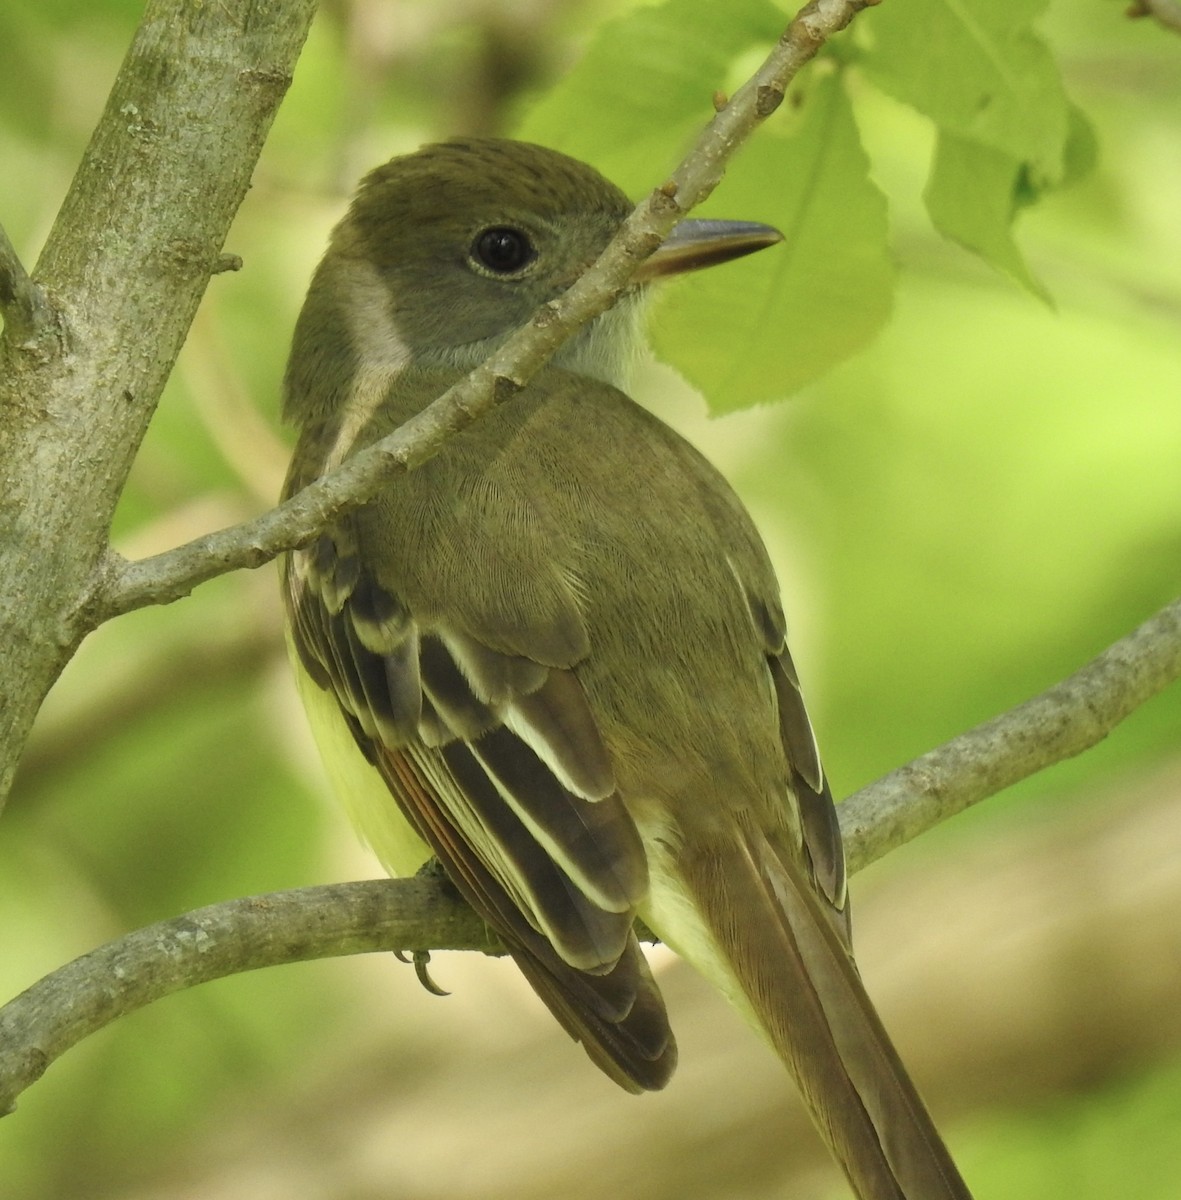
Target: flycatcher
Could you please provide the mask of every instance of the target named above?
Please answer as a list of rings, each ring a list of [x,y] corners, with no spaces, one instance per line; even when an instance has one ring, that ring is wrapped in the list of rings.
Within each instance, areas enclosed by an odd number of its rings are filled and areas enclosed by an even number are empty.
[[[606,1074],[630,1092],[664,1087],[677,1061],[664,1003],[632,929],[637,915],[708,977],[759,1027],[794,1076],[816,1123],[861,1200],[964,1200],[969,1194],[866,996],[851,955],[843,851],[835,812],[787,646],[777,584],[760,536],[733,490],[698,452],[626,395],[628,371],[639,350],[641,299],[651,279],[733,258],[782,240],[765,225],[683,220],[618,303],[575,335],[521,393],[448,441],[437,455],[284,562],[283,590],[302,694],[353,821],[392,874],[411,874],[432,856],[504,944],[553,1014]],[[625,195],[588,166],[537,145],[476,138],[431,145],[367,175],[316,272],[296,327],[285,383],[285,413],[300,433],[284,494],[289,496],[406,421],[495,349],[542,304],[561,294],[600,253],[632,207]]]

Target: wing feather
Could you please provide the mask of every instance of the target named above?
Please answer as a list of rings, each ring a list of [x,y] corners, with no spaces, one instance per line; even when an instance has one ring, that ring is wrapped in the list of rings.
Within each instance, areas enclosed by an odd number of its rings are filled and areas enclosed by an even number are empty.
[[[781,738],[793,776],[793,792],[799,813],[805,848],[810,860],[815,883],[841,917],[848,941],[847,884],[844,850],[838,817],[829,786],[823,772],[815,737],[804,702],[797,674],[788,650],[785,645],[778,654],[768,658],[777,703]]]
[[[632,1092],[659,1089],[667,1083],[676,1067],[676,1047],[661,996],[634,934],[629,930],[621,953],[612,966],[594,972],[574,969],[545,937],[524,919],[521,907],[494,877],[474,846],[456,829],[450,814],[438,802],[439,794],[447,791],[440,773],[440,758],[433,753],[381,751],[378,766],[389,781],[393,792],[404,800],[419,835],[434,849],[457,888],[498,933],[532,986],[573,1039],[581,1042],[594,1063],[619,1085]]]
[[[296,655],[318,685],[333,693],[361,751],[377,767],[402,815],[439,858],[457,888],[498,933],[546,1004],[607,1074],[630,1091],[664,1086],[675,1066],[676,1050],[662,1000],[632,930],[637,906],[648,892],[647,860],[639,833],[616,791],[612,764],[575,672],[491,648],[464,630],[421,627],[400,599],[363,570],[347,525],[292,556],[284,575]]]

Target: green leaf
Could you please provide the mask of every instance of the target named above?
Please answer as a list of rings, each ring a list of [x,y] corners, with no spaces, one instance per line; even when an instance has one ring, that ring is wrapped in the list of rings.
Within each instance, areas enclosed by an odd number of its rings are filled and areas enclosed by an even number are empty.
[[[924,197],[933,225],[945,235],[1010,275],[1039,298],[1049,303],[1050,296],[1028,267],[1012,236],[1011,226],[1018,206],[1024,175],[1022,164],[1008,153],[944,132],[939,135],[931,173]]]
[[[1031,24],[1044,10],[1048,0],[910,0],[882,5],[864,13],[857,23],[858,35],[871,42],[861,61],[868,75],[881,89],[931,118],[942,132],[978,142],[1029,166],[1040,188],[1061,181],[1065,168],[1065,150],[1070,130],[1069,105],[1054,59]]]
[[[765,128],[730,167],[725,181],[701,212],[772,223],[784,230],[789,244],[662,289],[676,300],[661,307],[653,332],[657,351],[705,393],[714,412],[726,411],[781,397],[817,378],[871,338],[888,316],[893,273],[886,249],[885,205],[869,176],[847,98],[835,73],[816,82],[800,113],[786,115],[795,133],[778,137]],[[515,135],[558,148],[592,163],[632,194],[654,186],[712,114],[712,92],[729,81],[737,59],[780,36],[784,12],[763,0],[720,5],[713,0],[670,0],[656,7],[642,8],[603,26],[574,70],[527,115]]]
[[[739,263],[716,268],[676,285],[675,301],[659,310],[653,331],[656,350],[705,394],[712,410],[721,413],[785,396],[816,379],[869,342],[886,321],[892,303],[893,266],[887,247],[886,204],[872,181],[840,73],[832,72],[813,81],[791,137],[763,129],[732,165],[722,186],[702,211],[738,218],[762,220],[781,228],[786,242]]]
[[[515,136],[554,147],[590,163],[632,194],[659,184],[661,172],[672,169],[694,135],[713,115],[712,94],[727,83],[733,59],[757,44],[774,42],[785,26],[784,13],[766,0],[740,0],[722,5],[713,0],[670,0],[658,6],[640,8],[617,20],[604,23],[573,70],[528,113],[515,132]]]

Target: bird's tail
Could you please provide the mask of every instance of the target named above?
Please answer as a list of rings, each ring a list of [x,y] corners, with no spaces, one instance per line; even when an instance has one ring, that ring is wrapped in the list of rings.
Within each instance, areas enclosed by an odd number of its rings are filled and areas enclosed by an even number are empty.
[[[680,862],[682,878],[708,928],[725,965],[738,982],[758,1022],[792,1074],[820,1132],[842,1166],[859,1200],[971,1200],[970,1194],[868,998],[837,922],[794,862],[785,862],[762,832],[747,827],[725,848],[713,840],[683,847]]]

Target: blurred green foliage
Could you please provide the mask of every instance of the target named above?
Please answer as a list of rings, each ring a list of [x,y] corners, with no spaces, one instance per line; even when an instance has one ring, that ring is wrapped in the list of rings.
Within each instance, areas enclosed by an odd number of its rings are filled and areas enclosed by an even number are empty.
[[[779,223],[787,246],[672,288],[655,308],[655,347],[724,413],[804,388],[794,399],[714,421],[664,373],[649,372],[641,396],[711,452],[750,502],[779,562],[795,644],[831,775],[841,794],[1061,678],[1181,591],[1181,156],[1181,42],[1148,22],[1126,23],[1116,5],[890,3],[867,13],[802,76],[789,101],[739,157],[705,211]],[[780,29],[784,11],[762,0],[723,5],[688,0],[643,9],[625,0],[469,5],[415,0],[335,0],[320,16],[226,249],[244,255],[245,271],[217,277],[135,468],[114,532],[120,549],[145,554],[258,511],[276,494],[284,460],[276,403],[288,336],[310,271],[358,173],[390,155],[451,132],[519,132],[593,161],[636,195],[659,183],[710,111],[711,92],[735,86]],[[174,607],[127,616],[96,633],[54,691],[0,830],[0,994],[11,995],[60,963],[129,928],[217,899],[370,871],[320,794],[285,671],[272,576],[223,578]],[[126,1021],[65,1057],[0,1126],[0,1193],[25,1200],[163,1194],[173,1151],[229,1096],[281,1093],[311,1054],[321,1065],[362,1004],[332,969],[293,968],[195,990]],[[12,0],[0,9],[0,221],[33,263],[141,12],[130,0]],[[996,1113],[967,1125],[968,1173],[978,1170],[981,1196],[1172,1199],[1178,1167],[1144,1170],[1145,1146],[1173,1147],[1181,1088],[1174,1064],[1138,1080],[1105,1081],[1040,1113]],[[1076,789],[1177,754],[1181,696],[1176,688],[1145,707],[1099,749],[1024,784],[894,857],[908,868],[998,824],[1071,803]]]

